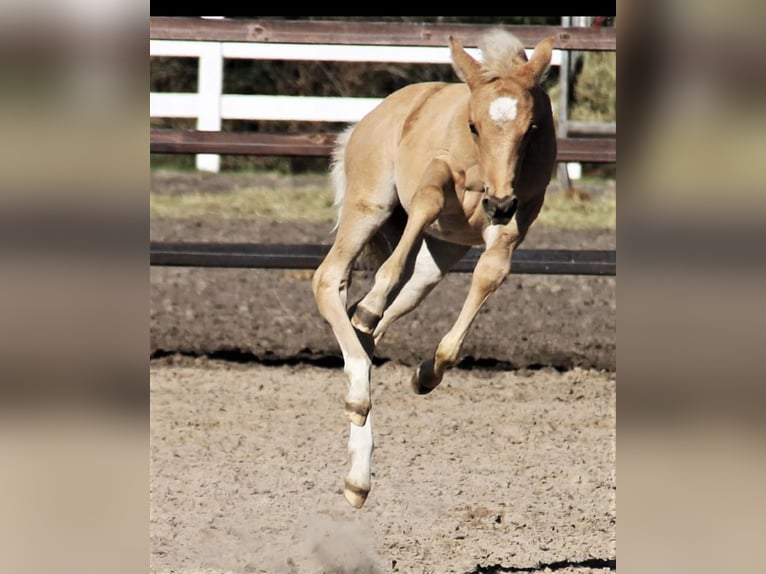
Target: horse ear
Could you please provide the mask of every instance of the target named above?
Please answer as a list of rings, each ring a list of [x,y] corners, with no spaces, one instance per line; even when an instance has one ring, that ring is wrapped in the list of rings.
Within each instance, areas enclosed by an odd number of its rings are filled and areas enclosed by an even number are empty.
[[[449,39],[453,68],[460,79],[469,85],[471,89],[479,83],[481,65],[465,51],[461,42],[450,34]]]
[[[544,75],[549,68],[552,56],[552,49],[555,37],[551,36],[539,42],[535,48],[526,66],[529,71],[531,87],[540,83]]]

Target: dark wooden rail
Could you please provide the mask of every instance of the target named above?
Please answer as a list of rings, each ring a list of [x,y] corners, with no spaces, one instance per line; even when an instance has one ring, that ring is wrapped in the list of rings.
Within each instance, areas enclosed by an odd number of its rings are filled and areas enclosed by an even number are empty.
[[[331,246],[323,244],[258,244],[236,243],[198,243],[186,242],[180,243],[150,242],[150,265],[237,268],[314,269],[320,264]],[[551,274],[616,275],[616,252],[607,250],[519,249],[514,253],[510,272],[520,274]],[[482,251],[473,247],[467,255],[452,268],[450,272],[472,272]]]
[[[264,42],[287,43],[434,46],[447,47],[449,34],[459,37],[465,46],[475,46],[481,34],[493,25],[417,23],[413,22],[355,22],[326,20],[320,21],[264,19],[208,20],[192,17],[151,17],[150,22],[150,38],[168,40],[191,40],[237,42]],[[530,49],[545,37],[554,36],[556,49],[609,51],[616,50],[616,28],[588,28],[549,26],[506,26]]]
[[[152,130],[150,137],[150,152],[155,153],[208,153],[242,155],[317,156],[329,156],[333,148],[336,136],[332,134],[290,134],[209,132],[189,130]],[[558,140],[558,161],[605,162],[616,162],[616,140],[609,138],[566,138]]]

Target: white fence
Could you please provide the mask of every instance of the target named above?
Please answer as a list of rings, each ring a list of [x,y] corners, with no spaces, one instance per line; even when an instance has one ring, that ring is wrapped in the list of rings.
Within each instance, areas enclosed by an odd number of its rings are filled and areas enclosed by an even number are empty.
[[[197,130],[220,131],[222,119],[249,120],[279,120],[334,122],[356,122],[380,102],[381,98],[321,97],[223,94],[223,59],[311,60],[315,61],[423,63],[450,64],[449,47],[382,46],[376,45],[319,45],[272,43],[150,40],[150,56],[198,58],[198,93],[150,93],[150,117],[155,118],[197,118]],[[218,172],[220,165],[220,156],[213,154],[198,154],[196,160],[197,169]],[[551,65],[558,66],[562,60],[562,50],[554,50]],[[467,48],[468,53],[479,58],[479,49]],[[533,50],[527,50],[529,56]]]
[[[150,92],[149,97],[150,117],[155,118],[196,118],[196,129],[204,131],[220,131],[222,120],[312,121],[353,123],[359,120],[380,102],[382,98],[359,98],[223,94],[224,59],[331,61],[338,62],[383,62],[429,64],[450,64],[449,47],[358,45],[332,44],[295,44],[262,42],[220,42],[181,40],[150,40],[150,56],[198,58],[198,91],[194,93],[166,93]],[[561,66],[559,77],[561,92],[558,108],[559,135],[564,138],[571,132],[598,134],[614,134],[616,129],[615,123],[599,124],[568,121],[568,112],[566,108],[570,54],[565,50],[554,50],[551,66]],[[198,154],[196,160],[197,170],[218,171],[220,167],[220,156],[213,154]],[[560,179],[579,177],[580,163],[567,163],[559,173]],[[562,17],[562,25],[587,26],[589,19],[585,17]],[[470,54],[478,59],[479,51],[475,48],[467,48]]]

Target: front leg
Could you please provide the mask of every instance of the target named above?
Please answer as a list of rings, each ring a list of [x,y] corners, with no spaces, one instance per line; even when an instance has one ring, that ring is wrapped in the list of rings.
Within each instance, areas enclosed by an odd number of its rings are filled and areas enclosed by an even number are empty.
[[[413,389],[419,394],[427,394],[439,385],[447,368],[455,364],[465,337],[477,314],[488,298],[504,281],[510,270],[512,251],[518,243],[519,234],[515,218],[505,225],[493,225],[484,230],[485,250],[480,257],[474,270],[469,291],[458,318],[448,333],[443,337],[438,345],[433,358],[423,362],[416,371],[411,382]]]
[[[408,257],[421,242],[423,230],[437,218],[445,203],[444,189],[454,185],[450,168],[444,160],[434,159],[429,164],[409,206],[407,224],[397,245],[390,256],[377,271],[372,289],[358,304],[351,320],[354,327],[361,332],[371,334],[382,317],[388,302],[389,295],[399,286]]]

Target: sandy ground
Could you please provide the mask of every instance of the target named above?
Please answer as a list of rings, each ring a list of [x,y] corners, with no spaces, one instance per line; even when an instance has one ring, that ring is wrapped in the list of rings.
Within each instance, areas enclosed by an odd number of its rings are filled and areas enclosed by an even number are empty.
[[[351,509],[342,495],[348,429],[343,417],[342,398],[345,385],[342,370],[302,366],[239,365],[197,359],[156,363],[151,369],[151,572],[363,573],[382,572],[443,573],[556,572],[580,574],[615,569],[615,375],[578,369],[562,373],[547,368],[524,376],[510,372],[452,370],[431,396],[417,396],[408,389],[409,368],[390,363],[373,370],[376,451],[373,460],[373,489],[363,510]]]
[[[465,341],[461,363],[430,396],[414,396],[408,384],[412,367],[428,356],[456,317],[471,278],[466,274],[450,274],[414,312],[392,326],[376,353],[373,383],[375,438],[373,489],[363,510],[352,510],[342,495],[348,429],[342,406],[345,384],[337,343],[318,313],[310,290],[311,271],[171,268],[154,267],[150,269],[151,419],[151,573],[216,573],[484,573],[553,571],[576,574],[615,569],[615,493],[616,277],[518,275],[509,277],[485,305]],[[332,224],[285,225],[268,221],[156,220],[151,221],[151,240],[287,242],[328,243]],[[615,249],[614,231],[566,231],[533,227],[524,248]],[[153,180],[153,192],[229,189],[225,176],[194,175]],[[364,290],[367,278],[356,273],[353,294]]]

